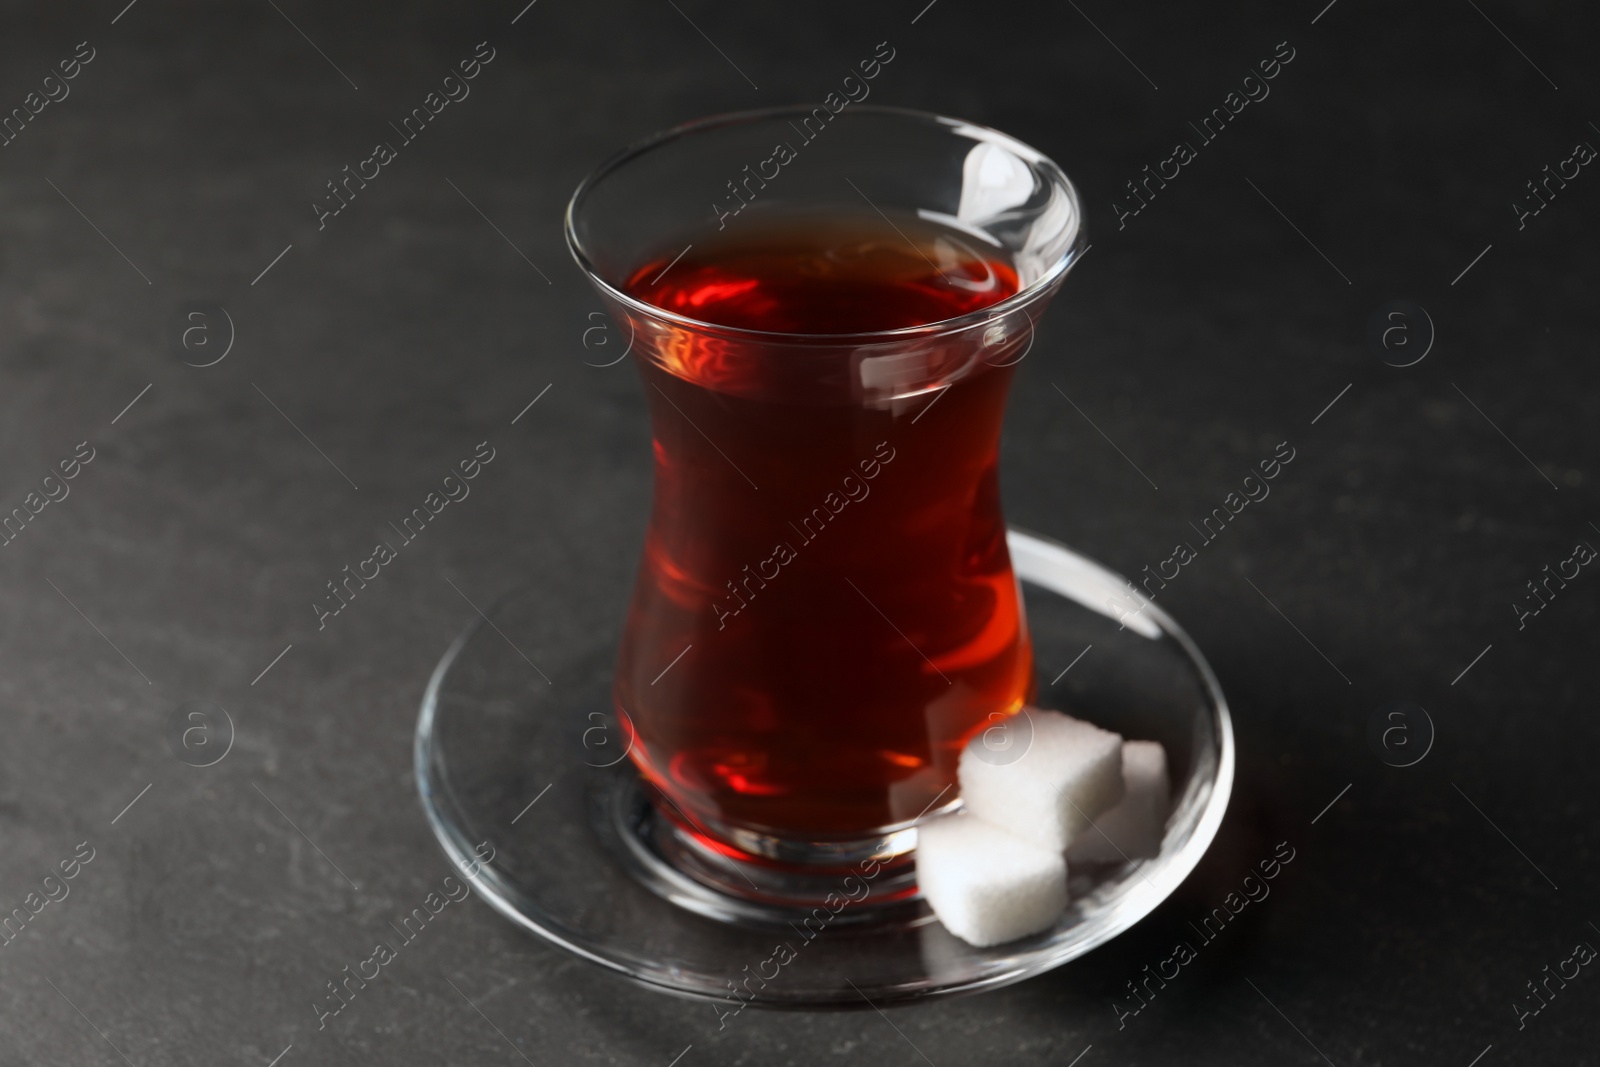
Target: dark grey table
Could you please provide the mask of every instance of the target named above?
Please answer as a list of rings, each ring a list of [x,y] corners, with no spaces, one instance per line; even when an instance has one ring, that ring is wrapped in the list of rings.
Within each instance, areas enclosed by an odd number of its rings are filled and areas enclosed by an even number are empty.
[[[0,27],[0,311],[0,512],[14,517],[0,552],[0,910],[22,909],[0,944],[0,1063],[15,1064],[670,1063],[808,1064],[1595,1063],[1600,977],[1571,960],[1576,943],[1597,944],[1595,626],[1600,577],[1584,566],[1534,613],[1529,589],[1597,533],[1595,228],[1600,181],[1573,146],[1598,144],[1593,23],[1580,4],[1301,2],[1289,5],[935,4],[410,3],[338,11],[297,0],[6,5]],[[1010,131],[1061,161],[1087,198],[1093,248],[1044,325],[1015,392],[1003,453],[1008,515],[1132,574],[1154,564],[1283,440],[1297,459],[1160,597],[1212,657],[1235,711],[1241,773],[1221,836],[1184,889],[1115,943],[1046,976],[990,995],[880,1013],[747,1014],[719,1033],[714,1009],[638,989],[517,932],[477,900],[452,909],[323,1031],[311,1004],[448,870],[417,806],[409,759],[417,704],[432,664],[481,603],[531,573],[577,629],[620,616],[642,535],[649,471],[644,401],[632,369],[585,366],[593,300],[559,240],[564,197],[602,156],[649,131],[714,111],[817,98],[885,39],[898,51],[873,98],[967,117]],[[321,630],[312,601],[483,439],[498,453],[471,493]],[[483,40],[494,57],[449,107],[334,216],[313,205]],[[1295,855],[1282,874],[1135,1016],[1126,990],[1284,841]],[[192,768],[173,754],[191,700],[227,708],[235,740],[220,763]],[[1398,298],[1427,310],[1395,321],[1424,360],[1388,367],[1366,339],[1370,318]],[[1211,140],[1195,127],[1278,52],[1293,55]],[[1395,699],[1424,706],[1436,735],[1423,760],[1423,722],[1374,746],[1368,728]],[[1183,140],[1195,155],[1136,201],[1128,190]],[[1046,670],[1076,650],[1042,647]]]

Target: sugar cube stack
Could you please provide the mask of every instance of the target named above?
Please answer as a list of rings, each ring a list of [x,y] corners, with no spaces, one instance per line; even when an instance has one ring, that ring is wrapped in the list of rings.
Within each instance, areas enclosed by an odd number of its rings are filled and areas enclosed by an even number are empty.
[[[1031,719],[1031,739],[1018,755],[1008,752],[998,757],[983,746],[983,734],[976,735],[960,757],[958,775],[964,808],[978,819],[1054,851],[1062,851],[1089,828],[1091,820],[1123,799],[1122,739],[1119,735],[1057,712],[1029,708],[1021,712]]]
[[[1157,741],[1125,741],[1122,746],[1122,770],[1124,797],[1116,806],[1094,818],[1094,826],[1078,836],[1069,847],[1066,855],[1069,863],[1118,863],[1127,860],[1155,857],[1159,852],[1169,806],[1169,787],[1165,751]]]
[[[1054,711],[1026,708],[1002,745],[993,745],[985,732],[973,737],[959,759],[958,774],[964,811],[920,826],[917,854],[918,881],[924,897],[949,933],[977,947],[993,946],[1047,929],[1057,922],[1068,901],[1068,864],[1115,862],[1158,855],[1170,799],[1165,753],[1157,741],[1124,741],[1119,735]]]
[[[997,945],[1046,929],[1055,923],[1067,904],[1066,863],[1062,853],[1012,835],[963,812],[933,820],[920,828],[916,857],[918,881],[922,894],[945,927],[962,940],[979,947]]]

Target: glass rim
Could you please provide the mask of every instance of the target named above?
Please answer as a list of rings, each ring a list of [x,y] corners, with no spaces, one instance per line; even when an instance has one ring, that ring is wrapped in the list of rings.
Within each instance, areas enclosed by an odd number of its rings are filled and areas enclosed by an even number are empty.
[[[607,158],[579,182],[565,209],[563,231],[569,251],[589,281],[629,310],[693,330],[768,342],[840,344],[850,340],[892,340],[953,333],[990,323],[1030,304],[1053,289],[1085,252],[1082,201],[1069,177],[1049,156],[1012,136],[982,124],[912,108],[883,105],[853,105],[848,111],[915,120],[922,123],[980,132],[983,141],[1000,144],[1031,164],[1045,168],[1064,190],[1074,211],[1067,247],[1038,278],[1005,299],[962,315],[908,327],[849,333],[824,333],[768,331],[729,326],[692,318],[629,295],[603,278],[576,234],[576,217],[583,200],[602,180],[643,154],[696,133],[794,114],[810,114],[812,107],[802,103],[715,114],[662,130],[636,141]]]

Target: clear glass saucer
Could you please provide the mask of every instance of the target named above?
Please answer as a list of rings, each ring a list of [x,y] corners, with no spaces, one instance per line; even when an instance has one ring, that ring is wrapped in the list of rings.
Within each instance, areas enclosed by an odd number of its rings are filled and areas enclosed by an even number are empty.
[[[1153,603],[1136,601],[1125,579],[1058,543],[1012,528],[1007,538],[1024,594],[1039,670],[1039,705],[1068,712],[1131,738],[1159,740],[1167,750],[1174,803],[1159,856],[1151,860],[1071,870],[1069,909],[1052,929],[1004,945],[976,949],[947,933],[919,898],[809,912],[750,907],[694,877],[640,787],[611,708],[612,634],[537,669],[521,650],[550,632],[552,606],[529,587],[510,592],[457,638],[436,668],[424,697],[415,740],[415,771],[426,816],[450,859],[466,869],[483,898],[518,925],[588,960],[663,992],[722,1002],[719,1012],[751,1007],[850,1008],[989,989],[1025,979],[1088,952],[1148,915],[1189,874],[1213,839],[1226,807],[1234,772],[1233,738],[1226,702],[1210,667],[1182,628]]]

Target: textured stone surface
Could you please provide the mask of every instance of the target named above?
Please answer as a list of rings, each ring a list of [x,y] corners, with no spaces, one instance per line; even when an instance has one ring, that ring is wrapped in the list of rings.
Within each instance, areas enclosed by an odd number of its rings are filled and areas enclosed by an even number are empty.
[[[1095,1063],[1468,1063],[1580,1061],[1593,1046],[1600,980],[1583,974],[1517,1029],[1523,985],[1596,932],[1594,631],[1600,580],[1586,569],[1521,629],[1509,604],[1595,530],[1596,189],[1588,167],[1518,231],[1512,200],[1580,139],[1592,142],[1595,26],[1579,5],[1243,5],[977,5],[960,0],[861,5],[620,4],[507,3],[328,6],[101,0],[0,13],[0,109],[16,107],[85,39],[95,57],[0,155],[0,500],[9,511],[85,439],[96,457],[0,556],[0,909],[16,908],[84,840],[95,856],[0,954],[0,1063],[268,1064],[409,1064],[517,1062],[639,1065],[752,1064],[970,1062]],[[1159,596],[1211,656],[1237,716],[1240,782],[1217,843],[1185,886],[1138,927],[1073,965],[999,993],[889,1013],[745,1016],[720,1033],[712,1009],[636,989],[518,932],[476,900],[452,908],[323,1032],[310,1004],[448,871],[416,804],[409,759],[416,705],[432,665],[472,612],[445,577],[476,601],[530,576],[560,605],[623,605],[641,537],[649,471],[643,396],[631,368],[583,365],[592,299],[560,243],[560,211],[573,184],[608,152],[655,129],[711,112],[819,97],[885,38],[899,51],[872,98],[995,124],[1050,153],[1083,188],[1094,242],[1021,368],[1004,447],[1008,515],[1132,574],[1157,565],[1283,440],[1296,458]],[[484,438],[499,450],[473,490],[320,633],[309,602]],[[485,38],[498,52],[472,88],[319,233],[310,203]],[[1121,231],[1113,202],[1286,39],[1296,58]],[[1427,307],[1439,341],[1416,367],[1383,366],[1363,337],[1372,311],[1402,296]],[[203,370],[180,363],[167,322],[186,300],[220,301],[237,327],[228,358]],[[1395,698],[1427,707],[1438,738],[1414,767],[1385,766],[1367,739],[1373,713]],[[220,703],[238,730],[226,759],[198,769],[174,757],[175,714],[188,699]],[[1178,969],[1140,1012],[1125,983]],[[1197,927],[1227,901],[1238,909],[1212,942]],[[1046,681],[1079,650],[1039,648]]]

